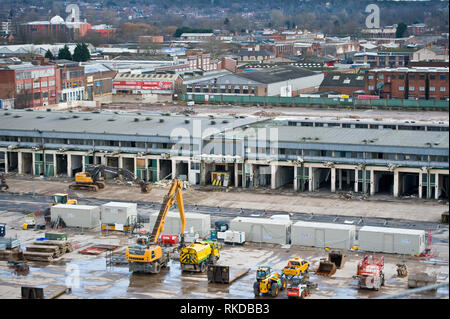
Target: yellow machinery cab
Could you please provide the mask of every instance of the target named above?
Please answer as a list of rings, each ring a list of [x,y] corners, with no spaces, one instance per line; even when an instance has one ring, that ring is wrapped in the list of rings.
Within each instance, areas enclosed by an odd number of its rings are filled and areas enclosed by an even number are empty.
[[[71,205],[75,205],[77,204],[77,200],[73,199],[69,199],[69,197],[67,193],[58,193],[53,195],[53,205],[64,204]]]
[[[150,263],[161,258],[162,256],[162,250],[161,246],[157,245],[153,245],[147,246],[139,244],[126,248],[126,259],[133,262],[146,263]]]
[[[299,258],[293,258],[288,261],[287,267],[286,265],[283,270],[283,274],[287,276],[297,276],[305,272],[307,272],[310,264],[309,262],[303,259]]]

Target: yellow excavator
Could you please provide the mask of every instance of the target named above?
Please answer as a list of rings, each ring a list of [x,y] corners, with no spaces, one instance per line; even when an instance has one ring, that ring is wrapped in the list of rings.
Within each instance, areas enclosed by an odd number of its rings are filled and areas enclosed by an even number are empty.
[[[118,168],[102,165],[86,165],[86,171],[80,172],[75,175],[75,183],[70,184],[69,188],[73,190],[84,190],[97,191],[106,187],[106,184],[104,180],[104,174],[107,173],[113,174],[115,176],[121,176],[127,180],[131,181],[140,185],[142,193],[147,193],[151,191],[151,186],[144,181],[136,177],[133,173],[128,170],[124,168]]]
[[[159,273],[162,267],[166,267],[170,258],[170,254],[173,250],[173,247],[163,247],[158,243],[159,237],[163,230],[165,221],[170,208],[176,200],[181,219],[180,248],[184,247],[184,232],[186,223],[182,193],[183,181],[174,179],[168,192],[165,196],[153,228],[152,233],[147,233],[146,235],[138,237],[136,244],[126,249],[126,258],[129,262],[129,269],[131,272],[154,273]]]

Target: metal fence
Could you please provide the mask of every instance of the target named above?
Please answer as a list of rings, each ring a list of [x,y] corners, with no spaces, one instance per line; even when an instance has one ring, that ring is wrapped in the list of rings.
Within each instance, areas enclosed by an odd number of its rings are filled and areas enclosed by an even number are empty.
[[[207,94],[188,94],[179,94],[180,101],[193,101],[199,104],[231,104],[258,105],[262,106],[266,105],[293,106],[305,106],[343,108],[347,108],[351,107],[358,108],[394,108],[408,110],[449,110],[449,101],[439,100],[420,100],[398,99],[354,99],[318,97],[291,97],[269,96],[258,96],[222,94],[211,95]]]

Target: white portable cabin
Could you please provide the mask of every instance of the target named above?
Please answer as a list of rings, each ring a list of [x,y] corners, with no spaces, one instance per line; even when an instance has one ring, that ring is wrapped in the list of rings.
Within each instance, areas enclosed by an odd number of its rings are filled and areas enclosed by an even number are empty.
[[[424,252],[426,247],[425,238],[425,230],[419,230],[406,229],[381,227],[363,226],[359,231],[358,238],[359,250],[363,251],[367,251],[402,254],[411,254],[416,255]]]
[[[101,205],[101,222],[104,224],[117,224],[128,225],[137,220],[137,204],[135,203],[111,202]]]
[[[51,207],[51,221],[56,221],[58,216],[62,218],[67,227],[75,227],[90,228],[94,228],[100,225],[100,209],[98,206],[80,205],[75,205],[59,204]]]
[[[291,244],[294,245],[328,248],[345,249],[350,249],[355,240],[356,227],[352,225],[312,222],[299,221],[292,225],[291,238]]]
[[[186,225],[185,230],[185,234],[191,230],[195,233],[199,234],[200,237],[210,236],[211,222],[210,215],[206,214],[192,213],[185,213]],[[181,230],[181,223],[180,216],[178,212],[168,212],[164,225],[164,228],[162,234],[180,234]],[[150,215],[150,230],[152,230],[158,216],[159,212],[157,212]]]
[[[278,244],[289,244],[290,240],[290,232],[292,223],[290,220],[280,219],[252,218],[248,217],[235,217],[230,224],[230,230],[244,232],[246,241],[253,242],[258,242]]]

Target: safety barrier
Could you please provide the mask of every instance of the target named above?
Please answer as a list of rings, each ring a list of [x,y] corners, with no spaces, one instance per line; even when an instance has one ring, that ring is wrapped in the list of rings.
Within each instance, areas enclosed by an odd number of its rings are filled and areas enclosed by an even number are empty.
[[[188,93],[179,95],[179,100],[187,102],[192,101],[199,104],[232,104],[255,105],[266,106],[264,105],[281,106],[305,106],[343,108],[347,108],[351,107],[358,108],[394,108],[408,110],[449,110],[449,101],[439,100],[424,100],[394,99],[354,99],[319,97],[291,97],[269,96],[232,95],[230,94],[192,94]]]

